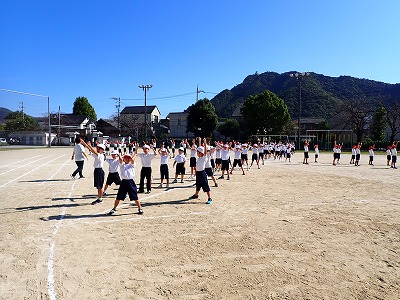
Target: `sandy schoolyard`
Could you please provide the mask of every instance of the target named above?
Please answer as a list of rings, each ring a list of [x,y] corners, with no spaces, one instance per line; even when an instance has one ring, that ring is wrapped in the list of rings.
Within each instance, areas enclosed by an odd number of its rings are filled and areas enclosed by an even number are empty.
[[[136,208],[126,200],[113,217],[105,215],[112,207],[116,192],[115,185],[109,189],[110,195],[99,205],[89,204],[95,199],[96,191],[93,187],[93,159],[85,163],[84,170],[85,179],[71,180],[69,176],[76,167],[71,158],[72,148],[39,149],[0,151],[0,299],[370,299],[400,299],[400,198],[398,190],[400,171],[386,167],[385,155],[375,156],[375,166],[369,166],[367,154],[362,156],[360,168],[348,164],[351,156],[344,154],[340,165],[332,166],[332,154],[321,154],[318,163],[302,164],[302,153],[296,153],[291,163],[269,160],[259,169],[252,167],[244,176],[236,169],[229,180],[219,180],[219,188],[212,187],[213,205],[206,205],[207,196],[201,192],[198,200],[187,200],[194,193],[193,180],[175,184],[168,190],[157,188],[159,181],[159,159],[155,159],[153,171],[154,182],[152,194],[140,194],[145,215],[139,216]],[[135,181],[139,181],[140,160],[138,161]],[[174,174],[170,160],[170,174]]]

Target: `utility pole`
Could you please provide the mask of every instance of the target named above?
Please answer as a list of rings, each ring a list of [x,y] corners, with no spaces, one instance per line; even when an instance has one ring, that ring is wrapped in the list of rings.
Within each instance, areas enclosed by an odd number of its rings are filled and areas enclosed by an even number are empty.
[[[118,97],[114,97],[110,98],[117,101],[116,107],[117,109],[117,125],[119,136],[121,135],[120,120],[120,97],[116,98]]]
[[[294,77],[298,82],[299,90],[298,109],[298,121],[297,144],[297,149],[301,150],[300,149],[301,145],[300,138],[300,130],[301,112],[301,90],[302,86],[301,86],[303,78],[306,76],[308,76],[311,74],[308,72],[299,73],[295,72],[297,73],[290,74],[290,77]]]
[[[60,107],[59,105],[58,112],[58,143],[60,146],[60,128],[61,124],[60,119]]]
[[[198,97],[199,93],[202,93],[200,92],[204,93],[204,91],[203,90],[199,90],[199,86],[197,84],[196,95],[196,103],[198,101]]]
[[[149,85],[139,85],[139,89],[140,87],[144,92],[144,104],[145,124],[145,142],[147,142],[147,90],[153,87],[152,86],[151,84]]]
[[[21,106],[22,118],[24,121],[24,102],[22,100]]]

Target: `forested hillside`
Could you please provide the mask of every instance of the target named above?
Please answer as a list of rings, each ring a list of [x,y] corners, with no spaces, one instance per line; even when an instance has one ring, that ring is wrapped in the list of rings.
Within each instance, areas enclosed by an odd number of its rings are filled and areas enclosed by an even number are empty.
[[[391,84],[365,79],[360,79],[348,76],[330,77],[315,73],[311,73],[303,78],[302,83],[302,117],[307,117],[324,118],[328,119],[335,115],[343,102],[347,101],[360,100],[365,101],[366,105],[376,104],[381,102],[387,103],[393,100],[400,99],[400,84]],[[214,97],[211,101],[214,105],[217,113],[219,117],[230,117],[237,107],[246,100],[249,95],[257,94],[266,90],[270,90],[284,100],[292,117],[297,119],[298,103],[299,96],[298,91],[298,81],[289,75],[296,72],[289,72],[280,74],[275,72],[265,72],[265,73],[250,75],[245,78],[243,82],[234,87],[230,90],[225,90]]]

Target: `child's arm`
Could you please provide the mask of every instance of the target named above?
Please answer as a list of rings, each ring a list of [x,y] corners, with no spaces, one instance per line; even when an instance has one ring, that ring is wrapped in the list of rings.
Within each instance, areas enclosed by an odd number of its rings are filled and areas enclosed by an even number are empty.
[[[118,154],[119,163],[122,164],[123,162],[123,160],[120,154],[118,152],[117,156]]]
[[[133,164],[134,163],[137,156],[137,154],[135,153],[133,154],[132,155],[131,164]]]
[[[157,155],[157,153],[152,144],[150,144],[150,149],[152,149],[155,156]]]
[[[81,138],[81,142],[84,146],[85,147],[89,149],[89,151],[90,151],[96,155],[98,155],[97,151],[92,146],[88,144],[82,139]]]

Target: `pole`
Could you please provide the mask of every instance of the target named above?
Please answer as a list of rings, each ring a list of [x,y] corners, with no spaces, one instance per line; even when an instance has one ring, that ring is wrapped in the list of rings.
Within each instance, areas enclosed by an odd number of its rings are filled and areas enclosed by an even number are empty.
[[[118,125],[117,125],[118,127],[118,132],[120,137],[121,135],[120,120],[120,97],[118,97],[118,108],[117,106],[118,110],[118,114],[117,119]]]
[[[60,124],[61,126],[60,122],[61,124],[60,119],[60,107],[59,105],[58,114],[58,143],[60,146]]]
[[[147,89],[145,86],[144,90],[145,96],[144,101],[145,99],[144,103],[144,107],[145,121],[145,129],[144,127],[145,133],[145,142],[147,142]]]
[[[49,132],[47,133],[49,134],[48,141],[48,146],[50,149],[51,145],[51,126],[50,109],[50,97],[47,97],[48,103],[48,128]]]
[[[300,139],[300,125],[301,119],[300,121],[301,115],[301,79],[298,79],[299,87],[299,94],[298,111],[298,135],[297,133],[298,139],[298,149],[299,151],[301,146]]]

